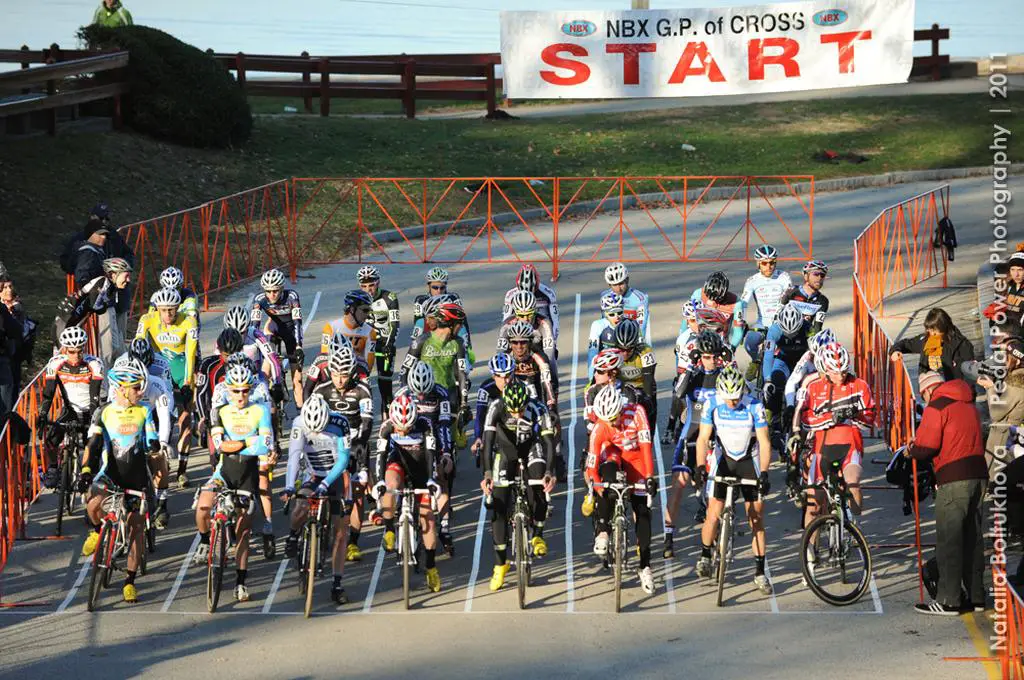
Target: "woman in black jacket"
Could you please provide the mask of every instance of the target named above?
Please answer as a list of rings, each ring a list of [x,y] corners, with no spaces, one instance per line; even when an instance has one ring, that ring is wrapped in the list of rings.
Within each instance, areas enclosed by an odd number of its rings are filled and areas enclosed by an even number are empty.
[[[974,360],[974,352],[972,344],[953,323],[949,315],[942,308],[932,308],[926,316],[924,324],[925,332],[917,336],[901,339],[894,344],[890,354],[891,361],[896,362],[901,360],[903,354],[920,354],[919,371],[940,371],[946,380],[964,379],[962,363]]]

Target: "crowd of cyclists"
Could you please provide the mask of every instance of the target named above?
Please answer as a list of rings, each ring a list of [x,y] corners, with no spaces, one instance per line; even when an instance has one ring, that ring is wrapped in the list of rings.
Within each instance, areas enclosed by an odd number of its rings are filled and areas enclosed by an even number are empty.
[[[257,550],[275,558],[273,470],[286,455],[285,480],[276,497],[291,509],[283,553],[294,558],[311,495],[328,498],[333,524],[331,600],[345,604],[344,564],[361,560],[360,534],[367,525],[383,524],[383,548],[394,552],[397,504],[405,487],[430,491],[418,498],[427,589],[441,590],[436,553],[453,554],[451,494],[457,473],[481,476],[480,489],[490,513],[494,560],[490,590],[502,589],[508,570],[508,534],[512,487],[521,473],[534,481],[527,492],[532,522],[529,546],[536,559],[549,553],[544,532],[555,487],[578,472],[568,468],[560,405],[558,300],[532,265],[523,265],[503,300],[496,347],[485,356],[489,375],[474,393],[470,375],[476,360],[469,320],[445,268],[433,267],[426,274],[425,289],[413,302],[414,329],[403,362],[397,363],[401,316],[398,295],[383,288],[379,269],[369,265],[357,270],[357,287],[344,294],[344,315],[323,325],[318,355],[305,361],[301,298],[276,268],[262,274],[259,293],[246,305],[232,307],[223,315],[213,351],[201,354],[198,298],[175,267],[166,268],[126,351],[109,366],[85,352],[89,334],[65,317],[46,374],[39,419],[50,464],[44,482],[53,488],[62,455],[81,455],[77,491],[87,495],[88,535],[81,553],[94,552],[106,496],[127,489],[152,495],[156,529],[168,527],[167,499],[173,479],[180,490],[196,486],[194,504],[198,544],[192,562],[204,565],[209,555],[211,508],[222,489],[248,490],[263,511]],[[859,427],[872,425],[876,407],[866,383],[852,374],[849,353],[826,325],[829,302],[822,289],[829,268],[820,260],[805,263],[799,283],[778,267],[777,251],[766,244],[755,250],[757,270],[736,295],[725,272],[715,271],[682,303],[668,413],[659,426],[657,360],[651,343],[650,297],[632,285],[628,268],[619,262],[604,269],[605,291],[591,303],[598,318],[589,326],[587,379],[582,391],[586,444],[577,455],[586,490],[581,510],[593,523],[593,553],[604,558],[609,553],[610,484],[628,482],[639,560],[637,575],[642,591],[653,594],[651,505],[661,489],[652,447],[659,427],[662,443],[673,448],[662,555],[672,559],[681,499],[689,490],[697,497],[701,550],[696,574],[706,577],[725,493],[716,477],[731,475],[759,480],[741,491],[752,534],[756,589],[767,595],[773,591],[765,566],[764,501],[771,488],[767,469],[774,457],[785,462],[787,495],[805,505],[808,522],[823,504],[811,487],[826,464],[839,460],[854,497],[853,512],[860,515],[863,503],[858,487],[863,447]],[[249,600],[246,582],[253,512],[241,512],[235,530],[235,599]],[[142,540],[141,519],[133,512],[123,598],[134,603]],[[205,448],[214,472],[198,484],[188,474],[189,459]],[[65,451],[61,433],[71,426],[84,432],[84,452]],[[106,273],[131,272],[127,262],[116,257],[104,263]],[[59,391],[63,407],[50,409]]]

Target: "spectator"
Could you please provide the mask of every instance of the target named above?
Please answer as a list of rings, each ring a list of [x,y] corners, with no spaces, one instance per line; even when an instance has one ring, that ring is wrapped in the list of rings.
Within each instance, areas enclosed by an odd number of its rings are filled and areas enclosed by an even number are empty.
[[[133,25],[133,20],[131,14],[122,4],[119,0],[104,0],[96,11],[92,23],[107,27],[113,28]]]
[[[8,310],[6,305],[0,304],[0,424],[6,422],[8,414],[13,410],[17,395],[13,375],[12,366],[21,334],[20,326]],[[9,281],[10,277],[6,268],[0,262],[0,280]]]
[[[993,457],[997,457],[1007,463],[1009,459],[1005,451],[1012,428],[1024,422],[1024,340],[1018,337],[1008,337],[996,350],[993,356],[984,362],[964,363],[963,371],[967,380],[976,379],[977,384],[985,390],[989,410],[990,424],[986,440],[985,455],[987,464],[991,470]]]
[[[84,230],[85,241],[78,247],[75,258],[74,273],[75,290],[81,290],[91,281],[103,275],[103,261],[108,258],[104,247],[110,232],[106,225],[100,220],[93,217]]]
[[[17,340],[11,366],[15,395],[19,394],[22,386],[22,364],[30,362],[36,334],[37,323],[28,317],[22,304],[15,291],[14,284],[6,269],[0,264],[0,304],[6,308],[21,331],[20,336]]]
[[[136,263],[134,253],[111,223],[111,212],[107,203],[101,202],[91,209],[87,223],[83,229],[74,232],[65,243],[60,258],[60,265],[67,274],[75,274],[78,251],[89,234],[93,233],[100,223],[108,232],[103,248],[106,258],[116,257],[125,258],[134,269]],[[92,279],[84,279],[83,284]]]
[[[987,479],[987,470],[983,453],[980,416],[974,405],[974,390],[968,383],[958,378],[947,382],[937,371],[926,371],[919,375],[919,390],[927,405],[907,454],[920,461],[931,461],[936,479],[936,555],[939,574],[935,601],[915,605],[915,610],[922,614],[956,616],[963,610],[983,611],[984,607],[982,501]]]
[[[107,366],[113,365],[113,361],[125,351],[125,329],[118,324],[117,308],[119,296],[126,295],[132,272],[131,264],[121,258],[110,258],[103,261],[104,275],[94,279],[81,288],[65,298],[58,304],[54,321],[54,339],[59,338],[62,331],[69,326],[82,325],[91,315],[96,314],[100,357]]]
[[[904,354],[920,354],[919,373],[930,371],[940,371],[945,380],[963,380],[962,363],[974,360],[973,346],[954,324],[948,314],[942,308],[933,308],[926,315],[924,324],[925,332],[915,337],[901,339],[894,344],[890,356],[891,361],[899,362]]]

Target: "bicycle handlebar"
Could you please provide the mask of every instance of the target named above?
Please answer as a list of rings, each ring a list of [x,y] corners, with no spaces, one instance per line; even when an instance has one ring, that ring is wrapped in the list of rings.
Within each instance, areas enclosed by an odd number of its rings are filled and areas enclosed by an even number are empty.
[[[758,485],[758,480],[746,479],[730,476],[721,476],[717,475],[711,479],[713,479],[713,481],[729,485],[754,486]]]

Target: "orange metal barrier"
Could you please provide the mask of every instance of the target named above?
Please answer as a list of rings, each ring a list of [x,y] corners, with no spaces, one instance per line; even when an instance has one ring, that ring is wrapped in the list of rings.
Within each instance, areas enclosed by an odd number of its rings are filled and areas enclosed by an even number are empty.
[[[993,579],[993,592],[995,604],[995,614],[993,618],[993,633],[990,643],[990,648],[997,656],[1000,666],[1002,678],[1010,680],[1024,680],[1024,600],[1009,581],[1007,571],[999,565],[994,565],[992,569]],[[979,661],[991,660],[983,657],[977,657],[964,660]]]

